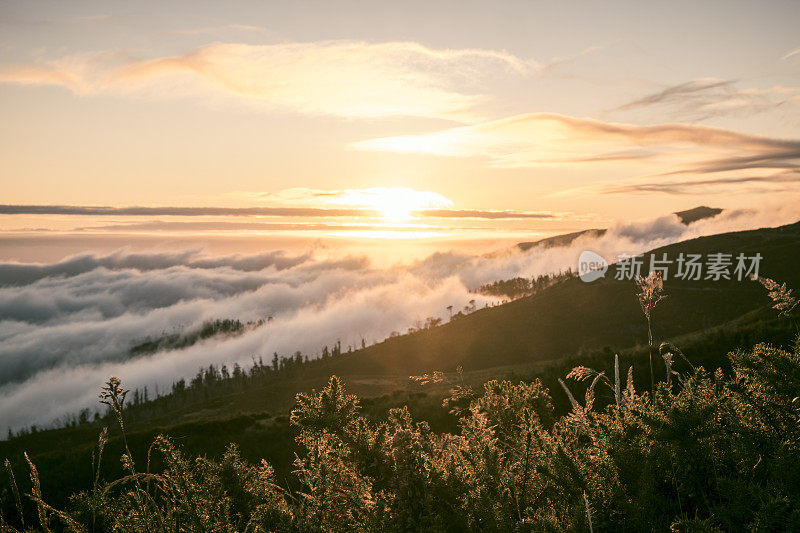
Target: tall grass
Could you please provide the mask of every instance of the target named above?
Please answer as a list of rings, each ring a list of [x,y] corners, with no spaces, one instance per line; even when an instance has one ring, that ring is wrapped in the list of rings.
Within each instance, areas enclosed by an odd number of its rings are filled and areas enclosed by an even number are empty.
[[[652,271],[645,277],[640,276],[636,278],[636,283],[640,291],[638,298],[648,326],[648,338],[651,392],[654,392],[655,384],[653,365],[653,353],[652,312],[658,304],[667,297],[663,293],[663,279],[661,273],[656,271]]]

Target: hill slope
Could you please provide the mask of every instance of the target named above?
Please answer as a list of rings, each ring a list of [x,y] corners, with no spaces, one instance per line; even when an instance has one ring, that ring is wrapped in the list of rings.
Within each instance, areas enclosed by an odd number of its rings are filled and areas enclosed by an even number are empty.
[[[413,374],[438,369],[452,369],[459,364],[470,370],[502,365],[557,359],[586,349],[610,346],[619,349],[647,341],[647,329],[636,296],[634,282],[605,279],[589,283],[573,277],[534,295],[494,308],[480,310],[437,328],[392,339],[333,361],[327,367],[331,373]],[[675,279],[674,264],[665,283],[665,290],[670,296],[655,310],[653,319],[658,337],[667,338],[722,324],[764,306],[768,301],[761,286],[751,281],[684,281]],[[732,233],[700,238],[657,249],[653,253],[676,259],[681,252],[707,255],[714,253],[762,255],[760,274],[799,287],[800,283],[800,223],[782,227]]]

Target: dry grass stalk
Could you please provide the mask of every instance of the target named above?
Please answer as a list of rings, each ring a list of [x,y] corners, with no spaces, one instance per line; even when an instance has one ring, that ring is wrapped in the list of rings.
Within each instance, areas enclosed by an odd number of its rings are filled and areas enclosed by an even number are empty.
[[[757,279],[769,292],[769,296],[773,303],[773,308],[779,311],[779,316],[783,316],[789,318],[793,316],[794,311],[798,304],[798,299],[792,296],[792,289],[788,288],[786,283],[780,284],[769,278],[758,277]]]
[[[663,342],[659,347],[659,353],[663,354],[669,351],[673,356],[678,355],[686,363],[687,363],[692,370],[695,370],[695,366],[693,365],[679,348],[673,344],[669,342]]]
[[[655,384],[653,366],[653,344],[652,325],[651,320],[652,312],[658,304],[667,296],[663,294],[663,280],[661,272],[651,271],[647,277],[640,276],[636,279],[636,283],[641,292],[637,295],[643,312],[646,318],[648,326],[648,336],[650,365],[651,393],[654,392]]]
[[[112,375],[101,389],[100,402],[110,407],[114,413],[119,423],[126,452],[122,454],[121,461],[124,468],[130,472],[130,477],[133,481],[135,486],[134,497],[139,508],[139,511],[146,525],[149,521],[149,515],[147,507],[147,502],[142,499],[142,495],[148,500],[152,502],[152,499],[148,493],[143,490],[139,481],[140,476],[136,471],[134,460],[128,444],[124,423],[124,419],[123,414],[125,399],[129,391],[122,387],[120,378]]]
[[[92,466],[94,474],[93,479],[93,484],[92,529],[94,532],[96,520],[96,511],[100,472],[100,468],[103,452],[108,439],[108,428],[103,426],[98,438],[97,449],[92,451]]]
[[[591,509],[586,492],[584,490],[583,494],[583,498],[585,506],[588,521],[589,529],[590,533],[593,533],[593,523]]]
[[[575,412],[582,412],[582,408],[564,382],[561,378],[558,378],[558,382],[566,393]]]
[[[627,377],[627,384],[625,392],[623,394],[625,402],[632,403],[636,398],[636,393],[635,389],[634,382],[633,366],[631,365],[628,370]]]
[[[24,457],[30,468],[30,477],[32,485],[32,494],[29,496],[36,502],[39,521],[43,531],[50,532],[49,521],[46,508],[43,504],[40,481],[38,471],[26,452],[24,452]]]
[[[672,377],[673,373],[678,374],[672,370],[673,355],[671,352],[667,352],[661,355],[664,361],[666,370],[666,379],[667,385],[671,390],[672,382]]]
[[[12,492],[14,496],[16,508],[18,513],[23,530],[25,529],[25,524],[21,501],[18,486],[16,482],[15,476],[9,460],[6,458],[4,464],[9,476]]]

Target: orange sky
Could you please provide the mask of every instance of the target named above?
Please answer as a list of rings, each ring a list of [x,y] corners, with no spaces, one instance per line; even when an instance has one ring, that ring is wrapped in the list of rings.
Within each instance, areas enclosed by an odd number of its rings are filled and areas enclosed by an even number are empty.
[[[220,235],[238,233],[370,237],[462,238],[509,238],[602,226],[616,219],[638,218],[706,204],[730,208],[797,201],[800,154],[800,40],[795,32],[800,10],[798,3],[674,2],[656,9],[638,2],[566,5],[556,2],[482,4],[478,3],[308,3],[301,6],[238,2],[222,4],[89,2],[54,3],[11,1],[0,4],[0,178],[5,206],[51,206],[289,208],[297,213],[177,218],[174,214],[67,214],[0,210],[0,231],[10,235],[57,233]],[[307,215],[306,209],[342,211]]]

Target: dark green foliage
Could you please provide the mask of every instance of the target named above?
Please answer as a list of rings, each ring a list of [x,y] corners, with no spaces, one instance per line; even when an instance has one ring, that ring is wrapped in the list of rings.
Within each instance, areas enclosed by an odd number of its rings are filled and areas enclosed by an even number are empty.
[[[444,403],[461,415],[457,432],[433,432],[427,423],[415,421],[406,408],[393,409],[382,419],[363,416],[358,398],[347,393],[341,380],[334,376],[320,392],[299,394],[290,421],[296,429],[299,452],[294,461],[293,490],[283,489],[266,461],[255,467],[243,459],[235,446],[229,447],[219,460],[186,457],[169,438],[157,437],[146,458],[136,458],[143,471],[130,469],[122,478],[75,495],[64,513],[51,508],[34,487],[33,498],[40,502],[38,514],[27,514],[25,523],[72,530],[121,531],[587,531],[590,517],[595,531],[778,531],[800,529],[800,416],[800,350],[786,351],[762,344],[730,355],[730,372],[699,369],[674,375],[671,386],[660,380],[654,393],[639,393],[621,377],[615,400],[615,377],[605,389],[589,386],[584,405],[576,399],[570,414],[557,417],[549,393],[540,382],[489,381],[477,392],[459,383]],[[569,376],[598,386],[604,379],[583,366]],[[612,401],[603,409],[591,408],[595,394],[611,393]],[[18,516],[5,516],[9,528],[20,524]]]
[[[239,320],[227,319],[218,319],[203,324],[199,329],[183,333],[179,332],[169,334],[165,333],[157,339],[147,339],[131,347],[130,355],[142,355],[154,353],[163,350],[171,350],[187,348],[202,340],[218,336],[233,336],[244,333],[246,329],[263,325],[264,321],[243,323]]]
[[[541,275],[537,277],[529,278],[518,277],[506,280],[496,281],[492,283],[481,286],[478,290],[480,293],[492,296],[504,297],[513,300],[526,296],[530,296],[559,282],[570,278],[574,276],[571,272],[548,275]]]

